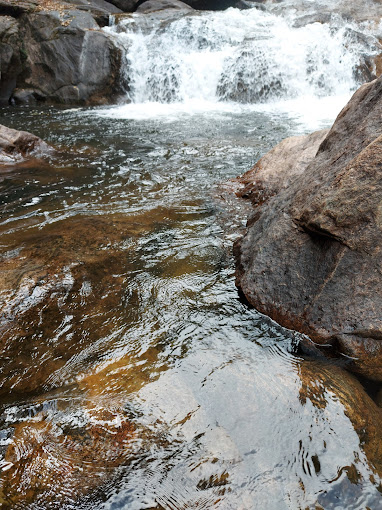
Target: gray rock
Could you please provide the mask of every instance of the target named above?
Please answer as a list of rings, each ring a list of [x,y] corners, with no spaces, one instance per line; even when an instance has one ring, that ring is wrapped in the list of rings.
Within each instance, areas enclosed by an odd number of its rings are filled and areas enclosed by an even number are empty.
[[[97,104],[115,101],[123,92],[120,78],[121,50],[115,43],[113,35],[100,30],[100,26],[108,24],[110,14],[118,14],[122,12],[119,8],[103,0],[70,0],[57,4],[57,10],[52,10],[52,4],[47,10],[42,9],[38,1],[30,0],[0,0],[0,13],[5,9],[10,15],[0,17],[0,103],[6,104],[10,101],[17,103],[30,103],[42,100],[53,102]]]
[[[15,87],[17,78],[22,70],[22,57],[21,50],[22,46],[20,37],[18,24],[16,20],[9,16],[1,16],[0,19],[0,104],[7,103],[12,91]]]
[[[185,4],[186,3],[194,9],[199,10],[224,10],[230,7],[234,7],[238,0],[185,0]]]
[[[125,12],[134,12],[139,4],[142,3],[140,0],[111,0],[112,5],[113,4],[122,11]]]
[[[63,13],[53,11],[29,14],[25,21],[23,29],[24,44],[27,49],[24,77],[23,82],[18,82],[18,87],[33,90],[35,97],[45,98],[50,101],[66,103],[103,103],[115,99],[120,91],[118,83],[121,53],[118,47],[114,44],[113,36],[100,31],[91,13],[75,10],[70,10]]]
[[[262,3],[257,1],[241,0],[240,0],[234,4],[234,7],[243,10],[251,9],[254,8],[262,10],[266,10],[266,6]]]
[[[253,198],[255,208],[246,234],[235,247],[237,266],[237,283],[251,304],[283,325],[307,334],[316,344],[323,345],[334,356],[340,356],[348,368],[374,380],[382,381],[382,271],[382,208],[381,204],[382,188],[382,77],[361,87],[342,111],[314,156],[321,135],[315,135],[298,144],[290,144],[289,157],[280,147],[267,157],[266,172],[258,162],[259,178],[252,176],[252,189],[248,182],[246,193]],[[312,142],[311,151],[299,170],[289,164],[293,158],[301,162],[303,147]],[[289,186],[274,187],[286,159],[285,171],[288,175],[281,179]],[[268,180],[271,184],[270,191],[263,201],[257,199]]]
[[[110,14],[119,14],[124,12],[112,3],[108,2],[104,0],[65,0],[65,3],[62,5],[68,5],[67,9],[71,9],[71,4],[75,6],[77,10],[82,10],[91,13],[97,23],[101,27],[108,26]]]
[[[319,12],[321,13],[317,13],[304,15],[300,17],[295,20],[292,26],[295,28],[300,28],[305,26],[309,24],[317,23],[324,24],[330,23],[332,19],[332,13],[328,12]]]
[[[190,6],[183,2],[179,0],[148,0],[137,7],[136,12],[141,13],[149,13],[167,9],[172,9],[188,11],[193,10]]]
[[[38,92],[32,89],[15,89],[12,94],[11,99],[11,103],[20,105],[23,104],[35,104],[39,102],[37,101],[42,101],[44,98],[39,95]]]

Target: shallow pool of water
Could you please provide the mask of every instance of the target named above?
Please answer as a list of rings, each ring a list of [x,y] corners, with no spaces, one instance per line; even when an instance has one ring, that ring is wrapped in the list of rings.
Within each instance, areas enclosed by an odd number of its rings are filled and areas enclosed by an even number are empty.
[[[232,244],[245,226],[245,214],[240,204],[221,187],[221,183],[248,170],[261,155],[284,137],[309,129],[298,116],[284,112],[236,109],[137,117],[134,104],[126,115],[126,107],[77,109],[18,108],[2,109],[1,123],[34,132],[57,148],[47,159],[6,167],[0,171],[1,207],[0,230],[2,337],[0,446],[2,474],[0,498],[4,508],[29,509],[181,509],[190,508],[253,509],[378,508],[380,504],[379,411],[355,379],[338,368],[298,356],[298,336],[279,327],[242,303],[235,288]]]

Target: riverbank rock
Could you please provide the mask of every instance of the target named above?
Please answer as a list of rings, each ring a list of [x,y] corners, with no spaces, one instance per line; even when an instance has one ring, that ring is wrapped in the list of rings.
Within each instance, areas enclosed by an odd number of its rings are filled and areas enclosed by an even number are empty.
[[[42,153],[52,151],[51,147],[38,137],[28,132],[14,130],[0,124],[0,164],[19,161],[29,155],[38,155]]]
[[[4,14],[0,19],[0,65],[1,75],[0,100],[3,105],[9,102],[24,103],[43,101],[54,103],[95,104],[102,104],[116,101],[124,91],[120,74],[122,53],[115,41],[113,35],[102,31],[101,27],[108,25],[110,15],[121,13],[119,8],[103,0],[71,0],[64,2],[53,0],[45,0],[18,2],[14,0],[0,0],[0,13]]]
[[[134,12],[138,5],[142,3],[142,1],[140,0],[111,0],[111,3],[122,11],[125,12]]]
[[[21,41],[18,22],[11,16],[0,16],[0,74],[1,78],[0,83],[0,103],[7,102],[16,85],[17,78],[20,74],[22,70],[22,64]]]
[[[185,2],[193,8],[197,10],[224,10],[230,7],[234,7],[237,3],[237,0],[185,0]]]
[[[342,111],[327,136],[321,141],[323,133],[285,141],[256,164],[253,170],[241,179],[243,188],[238,193],[252,199],[254,209],[246,235],[235,245],[237,268],[237,284],[251,304],[283,325],[304,333],[334,356],[340,356],[348,368],[374,380],[382,381],[382,235],[382,169],[382,78],[375,81],[361,87]]]
[[[148,13],[162,10],[167,9],[172,9],[188,11],[193,10],[190,6],[183,2],[179,0],[148,0],[137,7],[136,12],[141,13]]]

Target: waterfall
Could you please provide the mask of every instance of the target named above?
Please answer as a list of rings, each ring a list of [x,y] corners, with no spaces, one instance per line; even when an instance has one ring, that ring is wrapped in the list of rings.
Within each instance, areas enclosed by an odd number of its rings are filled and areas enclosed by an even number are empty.
[[[112,28],[125,52],[124,73],[127,86],[127,101],[135,103],[155,102],[162,103],[184,103],[197,100],[212,102],[229,102],[249,104],[267,103],[277,100],[307,96],[322,97],[347,94],[372,76],[372,64],[366,60],[381,51],[380,44],[372,34],[368,25],[361,26],[337,13],[316,16],[291,8],[280,11],[253,9],[247,10],[230,9],[220,12],[195,12],[162,16],[137,15],[122,17]]]

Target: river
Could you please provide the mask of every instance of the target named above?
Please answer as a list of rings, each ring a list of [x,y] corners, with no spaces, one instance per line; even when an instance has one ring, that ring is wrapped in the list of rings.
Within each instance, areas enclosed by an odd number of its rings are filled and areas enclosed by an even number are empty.
[[[235,290],[232,245],[245,228],[246,212],[222,183],[248,170],[265,152],[286,137],[328,127],[364,78],[365,55],[377,51],[376,34],[367,23],[358,24],[335,14],[325,23],[300,24],[301,16],[312,15],[312,2],[304,2],[303,13],[290,6],[258,10],[120,17],[108,28],[126,53],[122,74],[127,98],[119,105],[92,108],[18,107],[1,108],[1,123],[38,134],[57,150],[44,158],[1,168],[0,254],[3,266],[0,289],[2,338],[0,445],[2,476],[0,498],[3,508],[28,509],[170,510],[191,509],[279,510],[316,509],[379,509],[381,480],[368,441],[378,423],[364,423],[364,438],[355,431],[370,403],[366,394],[354,418],[346,404],[347,391],[363,392],[358,382],[339,368],[299,355],[297,334],[287,331],[246,305]]]

